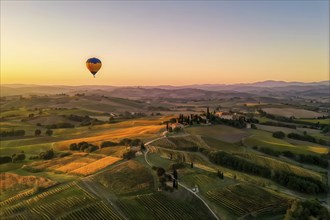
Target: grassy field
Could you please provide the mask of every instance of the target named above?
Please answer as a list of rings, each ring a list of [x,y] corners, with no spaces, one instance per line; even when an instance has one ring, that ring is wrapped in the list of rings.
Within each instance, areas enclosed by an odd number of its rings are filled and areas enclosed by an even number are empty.
[[[185,128],[185,131],[192,134],[215,138],[225,142],[234,143],[238,142],[243,138],[249,136],[249,133],[244,129],[239,129],[224,125],[213,125],[211,126],[194,126]]]
[[[204,205],[197,199],[193,196],[186,193],[186,191],[180,189],[172,193],[161,192],[145,194],[134,196],[121,198],[119,202],[119,206],[127,216],[131,219],[138,219],[142,220],[147,219],[182,219],[186,220],[191,219],[215,219],[207,210]]]
[[[29,217],[33,219],[53,219],[57,218],[64,219],[89,219],[96,215],[97,216],[104,219],[112,216],[112,219],[121,219],[120,215],[110,206],[99,200],[78,185],[74,182],[67,184],[63,184],[49,189],[34,196],[30,197],[24,194],[13,199],[8,199],[1,204],[0,218],[3,219],[13,216],[19,217],[26,220]],[[21,199],[26,198],[25,201]]]
[[[136,193],[141,193],[151,192],[154,188],[154,183],[152,175],[148,169],[144,167],[141,163],[133,160],[128,161],[124,162],[119,165],[112,168],[94,177],[94,180],[100,183],[112,192],[118,195],[128,195]]]
[[[206,137],[202,137],[206,144],[210,147],[214,149],[220,150],[228,152],[241,152],[245,151],[245,148],[242,146],[238,144],[229,143],[212,137],[204,136]]]
[[[165,148],[175,149],[180,150],[180,149],[187,150],[187,148],[209,148],[209,147],[200,136],[192,135],[185,135],[183,136],[172,136],[161,139],[154,142],[153,143],[154,146],[157,146]]]
[[[38,187],[44,188],[48,188],[52,186],[57,184],[57,183],[51,180],[44,177],[32,176],[33,175],[27,176],[20,175],[13,173],[5,172],[0,174],[0,187],[1,201],[10,196],[16,195],[17,194],[23,191],[34,190]]]
[[[283,171],[296,174],[297,175],[302,176],[309,177],[322,181],[324,181],[326,177],[317,172],[297,166],[280,160],[275,158],[271,158],[266,156],[251,154],[243,153],[239,153],[235,155],[238,155],[258,165],[265,167],[267,167],[275,171]]]
[[[0,141],[1,155],[10,155],[23,151],[27,154],[25,161],[0,165],[1,206],[0,219],[95,219],[121,219],[125,217],[133,219],[212,219],[213,217],[202,203],[193,194],[182,187],[172,192],[158,191],[158,178],[155,171],[145,162],[143,155],[127,161],[123,159],[123,153],[128,150],[128,146],[119,146],[100,148],[92,153],[69,151],[69,144],[85,141],[100,146],[103,141],[119,141],[125,138],[140,138],[145,142],[160,137],[165,129],[165,122],[174,117],[173,112],[178,113],[205,110],[205,105],[210,105],[215,109],[219,104],[207,100],[196,103],[192,101],[185,103],[170,103],[171,115],[165,116],[148,116],[136,119],[119,119],[114,123],[71,128],[55,129],[51,137],[45,136],[45,128],[36,125],[37,123],[46,124],[69,122],[63,115],[86,115],[108,121],[108,115],[113,112],[120,113],[124,111],[140,111],[146,109],[146,103],[118,98],[110,98],[93,95],[82,97],[56,96],[42,97],[35,97],[8,102],[1,106],[7,110],[0,114],[4,118],[0,123],[2,129],[26,129],[26,136],[5,138]],[[319,179],[325,178],[317,172],[300,167],[298,162],[294,165],[288,161],[277,160],[254,151],[251,147],[261,146],[283,151],[290,150],[296,153],[316,154],[328,152],[328,148],[314,144],[286,139],[281,140],[272,137],[271,131],[283,130],[287,133],[297,130],[260,125],[259,130],[247,129],[239,129],[224,125],[200,126],[187,126],[184,131],[159,140],[148,146],[150,151],[147,157],[153,166],[162,167],[171,172],[170,167],[173,163],[184,162],[186,167],[178,169],[180,182],[191,188],[197,185],[200,190],[199,194],[222,219],[234,219],[246,215],[248,219],[252,216],[279,216],[287,206],[286,200],[265,189],[287,190],[270,180],[216,165],[211,163],[207,156],[197,151],[188,151],[190,147],[230,152],[262,166],[269,166],[273,169],[288,171]],[[55,150],[56,157],[51,160],[27,159],[51,148]],[[230,102],[224,103],[224,106],[247,107],[241,105],[247,101],[234,99]],[[34,133],[36,128],[41,128],[42,135],[35,138]],[[64,157],[57,157],[60,153],[68,151],[72,154]],[[217,175],[218,170],[224,173],[225,179],[220,179]],[[308,134],[319,136],[324,135],[310,130]],[[32,118],[27,118],[30,113],[37,115]],[[40,115],[36,108],[43,108]],[[254,105],[256,101],[250,100],[251,104]],[[157,107],[160,103],[151,103]],[[288,108],[280,108],[285,110],[289,113]],[[25,108],[17,108],[23,104]],[[302,133],[299,127],[297,132]],[[189,165],[193,162],[193,168]]]
[[[302,131],[297,129],[282,127],[273,126],[263,125],[258,124],[256,125],[259,130],[263,130],[265,131],[272,132],[281,131],[287,134],[290,133],[298,133],[302,134],[304,132]]]
[[[86,176],[93,174],[105,168],[106,167],[111,165],[122,159],[117,157],[108,156],[108,157],[103,158],[90,163],[86,165],[79,168],[73,170],[68,173],[72,174],[76,174]]]
[[[308,154],[312,153],[313,154],[321,154],[329,152],[329,150],[327,147],[307,142],[301,142],[298,144],[294,144],[290,143],[285,139],[280,139],[272,137],[272,133],[264,131],[258,130],[250,130],[250,131],[252,135],[248,137],[243,139],[243,142],[246,146],[251,147],[258,146],[271,148],[278,151],[287,151],[285,150],[291,151],[298,154],[303,153]]]
[[[303,109],[291,108],[263,108],[263,112],[264,111],[270,114],[279,115],[287,117],[295,116],[293,117],[297,118],[314,118],[323,116],[324,114],[308,110]]]
[[[326,125],[330,124],[330,119],[328,118],[326,119],[300,119],[297,121],[308,122],[313,123],[326,124]]]
[[[27,124],[28,129],[27,132],[30,133],[30,136],[2,139],[0,142],[1,155],[11,155],[19,152],[24,151],[27,157],[38,154],[43,151],[53,148],[60,151],[68,150],[68,146],[72,143],[78,143],[84,141],[90,142],[99,145],[104,141],[118,141],[124,138],[141,138],[146,140],[146,141],[156,137],[165,129],[164,125],[160,125],[170,117],[158,117],[150,120],[142,119],[129,120],[113,124],[96,125],[91,128],[87,126],[67,129],[53,129],[54,133],[51,137],[45,136],[34,137],[34,130],[37,128]],[[0,122],[5,124],[6,126],[19,127],[19,122]],[[45,132],[45,129],[40,129],[44,132]],[[25,128],[23,122],[23,128]]]
[[[244,216],[253,217],[267,215],[273,215],[274,213],[285,212],[289,204],[287,200],[283,198],[268,192],[258,187],[253,186],[244,184],[237,184],[235,185],[230,185],[223,189],[210,190],[206,194],[209,199],[218,205],[230,211],[234,216],[239,217]]]
[[[327,134],[322,133],[320,130],[314,129],[303,128],[299,127],[296,129],[281,127],[264,125],[256,124],[257,128],[260,130],[271,132],[281,131],[287,134],[290,133],[295,133],[302,134],[305,132],[307,132],[307,134],[312,136],[318,139],[323,139],[327,141],[330,141],[330,136]]]
[[[57,150],[67,150],[70,144],[73,143],[78,143],[84,141],[98,145],[100,145],[101,142],[106,141],[113,140],[111,141],[116,141],[120,140],[124,138],[140,138],[147,137],[153,134],[158,134],[164,129],[164,125],[149,125],[145,126],[138,126],[112,130],[100,132],[94,136],[81,138],[75,138],[70,140],[58,142],[54,145]]]

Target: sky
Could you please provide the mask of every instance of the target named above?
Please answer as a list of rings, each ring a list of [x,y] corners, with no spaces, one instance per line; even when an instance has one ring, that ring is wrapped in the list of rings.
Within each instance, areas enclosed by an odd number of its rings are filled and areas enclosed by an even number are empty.
[[[329,80],[329,1],[190,1],[5,1],[1,0],[1,84],[92,85],[177,85],[200,84],[226,84],[272,80],[296,81],[307,82]],[[94,79],[88,71],[84,62],[90,57],[98,57],[102,62],[102,67]]]

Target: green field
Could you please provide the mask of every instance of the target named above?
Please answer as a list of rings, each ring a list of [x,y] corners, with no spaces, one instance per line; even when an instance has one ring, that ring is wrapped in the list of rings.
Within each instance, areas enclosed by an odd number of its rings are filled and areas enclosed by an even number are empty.
[[[131,195],[131,194],[151,192],[154,188],[154,184],[153,177],[150,171],[138,162],[131,160],[132,161],[127,161],[113,168],[94,177],[94,181],[97,181],[110,191],[111,191],[118,195]]]
[[[328,125],[330,124],[330,119],[328,118],[326,119],[300,119],[297,121],[303,122],[316,123]]]
[[[236,219],[240,217],[247,219],[279,219],[283,216],[288,205],[289,198],[315,198],[323,199],[325,195],[309,195],[297,192],[276,183],[271,178],[267,179],[244,171],[218,165],[210,161],[209,153],[213,151],[223,151],[262,167],[270,167],[272,171],[284,171],[325,181],[325,169],[299,163],[286,158],[269,156],[253,149],[254,146],[271,148],[280,151],[318,155],[330,151],[327,147],[312,143],[285,138],[280,140],[271,136],[273,131],[295,132],[301,134],[305,131],[315,137],[330,140],[328,136],[315,129],[301,128],[293,129],[257,124],[258,129],[240,129],[225,125],[188,125],[180,132],[165,133],[166,122],[184,112],[198,114],[209,106],[215,109],[220,105],[225,108],[232,107],[252,112],[254,104],[244,107],[244,103],[256,103],[255,99],[231,98],[217,102],[213,100],[191,101],[153,100],[148,103],[144,100],[132,100],[101,96],[96,89],[95,93],[84,96],[73,96],[53,95],[3,101],[0,124],[1,130],[24,129],[27,133],[21,137],[5,137],[0,140],[0,156],[7,156],[24,151],[26,158],[21,162],[0,164],[0,170],[3,178],[8,177],[6,183],[1,185],[0,219],[142,219],[173,219],[213,219],[214,217],[202,201],[209,205],[220,219]],[[149,151],[140,152],[139,146],[132,146],[125,144],[96,149],[91,153],[69,150],[70,144],[86,141],[100,147],[103,141],[118,142],[125,138],[140,138],[144,143],[159,138],[146,146]],[[157,168],[162,167],[168,174],[173,172],[171,166],[176,163],[184,166],[177,169],[179,184],[179,189],[173,189],[170,177],[166,175],[168,188],[159,188],[160,179],[157,175]],[[65,116],[72,114],[97,118],[107,123],[111,112],[117,115],[114,122],[88,126],[79,126],[80,122],[71,121]],[[53,129],[54,133],[50,136],[45,135],[46,127],[37,125],[55,124],[61,122],[68,122],[74,124],[74,128]],[[29,158],[52,148],[56,151],[54,157],[50,159]],[[128,112],[142,112],[145,116],[136,119]],[[282,106],[281,111],[287,110],[282,104],[275,105],[269,103],[266,107]],[[123,155],[130,151],[133,158],[128,160]],[[36,129],[41,129],[42,134],[36,137],[34,133]],[[199,193],[189,191],[198,185]],[[154,114],[163,107],[167,109],[159,112],[166,115]],[[217,171],[223,172],[224,178],[219,178]],[[55,183],[43,186],[41,181]],[[262,121],[270,121],[265,118],[258,118]],[[316,119],[305,119],[310,122]],[[34,117],[28,117],[32,112]]]
[[[236,218],[241,216],[252,217],[276,214],[280,212],[284,213],[288,207],[289,204],[287,200],[274,194],[268,192],[260,188],[249,185],[241,184],[237,184],[226,187],[222,189],[211,190],[206,193],[207,197],[213,202],[222,207],[230,211]]]
[[[285,117],[289,117],[293,116],[296,118],[312,118],[321,117],[326,114],[323,114],[316,112],[308,110],[295,108],[263,108],[263,112],[264,111],[270,114],[283,116]]]
[[[210,126],[197,126],[188,127],[184,130],[191,134],[198,135],[215,138],[220,140],[223,141],[231,143],[236,143],[240,141],[241,139],[250,135],[245,129],[239,129],[224,125],[212,125]]]
[[[12,200],[5,201],[1,203],[2,208],[0,213],[1,219],[14,215],[23,217],[30,216],[35,219],[52,219],[56,218],[65,219],[80,219],[94,216],[93,212],[100,217],[106,218],[111,216],[115,219],[121,219],[120,215],[116,212],[114,208],[106,204],[102,201],[97,200],[93,195],[89,193],[74,182],[58,186],[57,186],[30,198],[26,198],[23,202],[20,202],[23,197]],[[68,212],[65,210],[71,210]]]
[[[251,136],[248,137],[243,139],[243,143],[247,146],[249,147],[253,147],[257,146],[271,148],[278,151],[291,151],[298,154],[302,153],[309,154],[323,154],[329,151],[327,147],[307,142],[301,142],[298,144],[293,144],[284,139],[280,139],[272,137],[272,133],[264,131],[258,130],[250,130]]]

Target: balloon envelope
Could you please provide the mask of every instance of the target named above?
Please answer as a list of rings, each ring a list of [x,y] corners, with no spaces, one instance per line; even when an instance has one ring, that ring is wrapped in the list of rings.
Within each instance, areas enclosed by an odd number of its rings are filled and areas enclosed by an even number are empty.
[[[94,57],[95,58],[91,58],[86,61],[86,65],[88,69],[94,76],[95,78],[95,75],[99,70],[101,68],[102,64],[100,60]]]

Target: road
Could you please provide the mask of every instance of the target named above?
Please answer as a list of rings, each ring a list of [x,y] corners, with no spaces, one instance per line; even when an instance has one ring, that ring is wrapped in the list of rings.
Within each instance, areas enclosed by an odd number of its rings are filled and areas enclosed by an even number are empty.
[[[213,211],[205,201],[204,199],[200,197],[197,193],[193,192],[191,189],[184,185],[179,182],[178,181],[178,185],[182,187],[193,194],[194,195],[200,200],[203,202],[203,203],[209,210],[215,218],[215,219],[220,220],[220,219]],[[148,160],[147,155],[149,151],[149,148],[147,146],[158,140],[165,138],[167,137],[161,137],[150,141],[145,144],[145,145],[147,148],[146,152],[144,154],[144,158],[146,162],[149,166],[153,166],[152,165]]]

